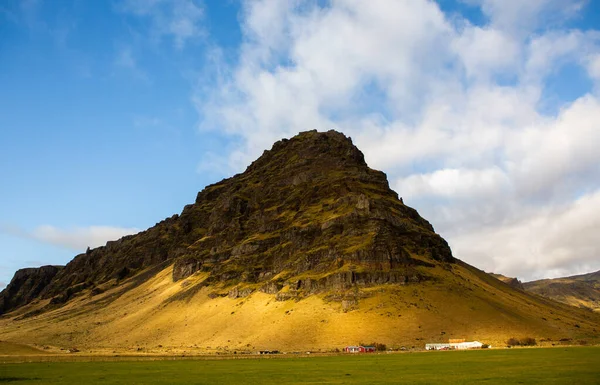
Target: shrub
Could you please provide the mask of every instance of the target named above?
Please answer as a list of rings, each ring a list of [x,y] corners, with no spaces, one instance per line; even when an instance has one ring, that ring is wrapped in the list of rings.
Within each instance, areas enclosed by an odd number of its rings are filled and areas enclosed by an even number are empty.
[[[519,340],[513,337],[514,338],[511,338],[506,342],[508,346],[536,346],[537,342],[534,338],[530,337],[526,337]]]
[[[386,351],[387,349],[387,348],[386,344],[380,343],[375,343],[374,346],[375,346],[377,351]]]
[[[520,340],[520,345],[523,346],[535,346],[537,345],[537,341],[534,338],[530,337],[526,337]]]

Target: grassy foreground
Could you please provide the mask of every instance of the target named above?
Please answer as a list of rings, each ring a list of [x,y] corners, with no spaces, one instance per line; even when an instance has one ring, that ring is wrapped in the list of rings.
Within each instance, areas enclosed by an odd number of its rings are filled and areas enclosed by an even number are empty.
[[[466,383],[513,384],[519,383],[534,384],[600,384],[600,347],[580,347],[572,348],[519,349],[457,352],[433,352],[406,354],[357,355],[303,358],[206,360],[157,361],[77,362],[39,362],[0,364],[0,383],[37,384],[173,384],[177,383],[196,384],[283,383],[288,384],[318,383],[337,384],[370,383],[409,383],[426,384],[442,382],[459,384]]]

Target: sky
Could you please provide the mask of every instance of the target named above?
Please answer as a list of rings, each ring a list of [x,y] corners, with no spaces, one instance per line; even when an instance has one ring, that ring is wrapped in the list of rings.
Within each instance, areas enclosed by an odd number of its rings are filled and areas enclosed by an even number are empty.
[[[180,211],[207,185],[241,171],[277,140],[291,137],[301,131],[335,129],[348,135],[363,152],[370,167],[386,172],[391,187],[448,241],[455,256],[483,270],[531,280],[600,270],[600,0],[306,0],[0,0],[0,288],[4,287],[18,268],[65,263],[86,249],[147,228]]]

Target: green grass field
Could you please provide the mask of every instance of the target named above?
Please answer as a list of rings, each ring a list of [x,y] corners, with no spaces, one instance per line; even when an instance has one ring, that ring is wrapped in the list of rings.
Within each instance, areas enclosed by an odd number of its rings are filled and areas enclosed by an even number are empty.
[[[272,359],[180,360],[89,362],[36,362],[0,364],[0,383],[33,384],[219,384],[298,384],[411,383],[422,384],[445,383],[461,384],[472,383],[505,384],[600,384],[600,347],[579,347],[575,348],[561,348],[494,350],[455,352],[435,352],[400,354],[362,355]]]

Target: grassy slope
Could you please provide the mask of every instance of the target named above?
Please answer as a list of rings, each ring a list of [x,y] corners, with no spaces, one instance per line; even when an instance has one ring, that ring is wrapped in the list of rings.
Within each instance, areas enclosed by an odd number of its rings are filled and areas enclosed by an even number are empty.
[[[587,348],[523,349],[456,352],[434,352],[409,354],[355,355],[327,357],[201,361],[106,362],[73,362],[0,364],[0,382],[16,381],[20,384],[59,384],[68,383],[101,384],[163,384],[186,383],[204,384],[275,383],[291,384],[308,383],[349,384],[411,383],[422,384],[440,383],[541,384],[597,384],[600,373],[600,347]]]
[[[8,342],[4,341],[0,341],[0,356],[30,356],[51,354],[50,352],[44,351],[27,345]]]
[[[600,272],[596,272],[583,275],[553,279],[546,279],[524,283],[525,290],[561,302],[578,307],[586,307],[600,313]]]
[[[462,263],[453,266],[453,272],[437,266],[431,273],[437,277],[436,281],[405,285],[384,285],[368,289],[372,297],[360,300],[359,309],[343,313],[339,302],[325,302],[322,296],[311,296],[299,301],[277,302],[273,295],[257,292],[246,298],[208,297],[216,288],[204,288],[194,293],[194,284],[205,278],[200,273],[177,283],[171,281],[171,266],[165,269],[147,281],[129,290],[123,290],[136,280],[130,280],[94,297],[84,293],[62,308],[17,321],[19,315],[45,304],[41,302],[22,309],[11,318],[0,319],[0,339],[60,348],[76,347],[85,352],[104,353],[135,351],[173,354],[188,353],[223,352],[238,350],[277,349],[284,351],[333,349],[361,342],[381,342],[393,347],[405,346],[422,348],[426,342],[445,341],[449,338],[464,338],[502,346],[509,337],[531,337],[556,341],[567,338],[573,341],[585,340],[591,343],[597,341],[600,328],[600,316],[591,312],[577,309],[515,290],[485,273]]]

